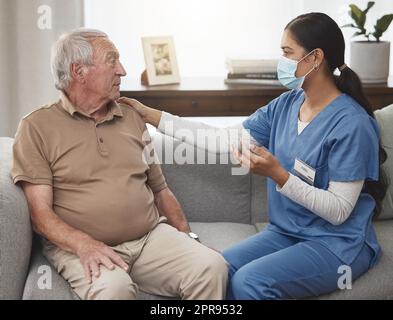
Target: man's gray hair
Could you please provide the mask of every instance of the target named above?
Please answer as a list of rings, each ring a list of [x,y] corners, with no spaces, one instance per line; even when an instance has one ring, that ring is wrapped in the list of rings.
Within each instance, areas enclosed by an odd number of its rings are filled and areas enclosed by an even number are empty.
[[[99,37],[108,38],[107,34],[99,30],[82,28],[79,28],[69,33],[63,34],[52,47],[51,58],[51,68],[55,83],[55,87],[59,90],[64,90],[68,88],[72,79],[71,72],[71,63],[80,63],[88,66],[93,64],[93,50],[91,42],[93,39]]]

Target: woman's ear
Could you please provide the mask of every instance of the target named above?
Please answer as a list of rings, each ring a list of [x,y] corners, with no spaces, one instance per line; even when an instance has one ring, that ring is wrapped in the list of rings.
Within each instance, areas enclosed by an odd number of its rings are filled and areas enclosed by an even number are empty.
[[[324,59],[324,53],[322,49],[319,48],[315,49],[313,55],[312,54],[314,65],[315,68],[319,68],[319,66],[323,63]]]

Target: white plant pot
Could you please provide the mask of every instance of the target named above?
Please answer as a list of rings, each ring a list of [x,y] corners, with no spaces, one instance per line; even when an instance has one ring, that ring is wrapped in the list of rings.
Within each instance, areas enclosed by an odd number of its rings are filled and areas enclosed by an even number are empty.
[[[380,41],[382,42],[369,41],[353,41],[351,43],[350,66],[359,76],[363,83],[386,83],[388,79],[389,75],[390,42]]]

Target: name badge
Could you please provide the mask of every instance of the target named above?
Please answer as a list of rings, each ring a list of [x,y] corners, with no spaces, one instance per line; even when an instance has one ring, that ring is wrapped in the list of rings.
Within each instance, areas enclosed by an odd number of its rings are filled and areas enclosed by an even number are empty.
[[[315,176],[316,170],[302,161],[296,158],[295,160],[294,167],[295,172],[303,179],[308,183],[311,185],[314,185]]]

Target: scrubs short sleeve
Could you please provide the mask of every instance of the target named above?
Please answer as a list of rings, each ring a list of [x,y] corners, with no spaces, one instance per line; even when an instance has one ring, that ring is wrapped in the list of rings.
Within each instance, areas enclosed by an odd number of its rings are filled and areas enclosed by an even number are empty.
[[[340,122],[333,131],[332,137],[328,142],[330,145],[330,150],[328,160],[329,179],[335,181],[373,180],[378,180],[379,176],[379,131],[378,126],[375,120],[367,115],[356,115]]]
[[[270,137],[272,124],[275,113],[279,112],[278,109],[282,110],[283,108],[288,107],[289,101],[290,96],[294,96],[294,90],[285,93],[273,100],[265,106],[260,108],[246,119],[243,123],[243,127],[247,130],[249,130],[250,135],[261,145],[268,148],[269,144]]]

